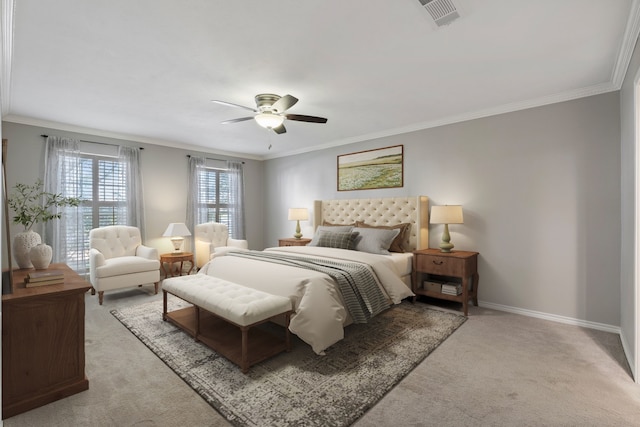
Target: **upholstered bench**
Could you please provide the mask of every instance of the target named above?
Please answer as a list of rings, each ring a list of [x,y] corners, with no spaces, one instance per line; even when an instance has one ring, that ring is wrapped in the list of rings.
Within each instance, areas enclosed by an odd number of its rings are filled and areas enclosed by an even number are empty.
[[[269,294],[204,274],[167,278],[162,282],[163,296],[163,320],[170,321],[194,337],[195,341],[200,341],[241,367],[243,373],[247,372],[250,366],[281,352],[291,350],[289,323],[292,312],[292,305],[289,298]],[[270,321],[277,321],[285,326],[285,338],[282,340],[256,326]],[[167,293],[180,298],[194,306],[167,312]]]

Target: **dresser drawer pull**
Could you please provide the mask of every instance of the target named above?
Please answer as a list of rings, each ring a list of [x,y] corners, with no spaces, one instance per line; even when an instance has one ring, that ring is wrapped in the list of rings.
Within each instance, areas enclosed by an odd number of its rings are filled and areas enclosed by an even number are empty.
[[[445,261],[433,260],[431,261],[436,265],[442,265],[444,262]]]

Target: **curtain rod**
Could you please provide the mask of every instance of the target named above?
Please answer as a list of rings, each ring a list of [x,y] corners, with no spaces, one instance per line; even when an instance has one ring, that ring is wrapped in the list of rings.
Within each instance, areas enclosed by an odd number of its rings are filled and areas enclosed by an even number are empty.
[[[109,143],[92,141],[82,140],[78,140],[81,142],[97,144],[113,146],[120,146],[117,144]],[[39,135],[44,138],[46,138],[49,136],[44,134],[43,134]],[[141,150],[144,150],[144,147],[137,147]]]
[[[206,160],[223,161],[228,161],[228,159],[224,159],[214,158],[205,157]],[[185,156],[188,158],[189,158],[192,156],[190,155]],[[240,162],[243,164],[245,164],[245,162],[243,161]]]

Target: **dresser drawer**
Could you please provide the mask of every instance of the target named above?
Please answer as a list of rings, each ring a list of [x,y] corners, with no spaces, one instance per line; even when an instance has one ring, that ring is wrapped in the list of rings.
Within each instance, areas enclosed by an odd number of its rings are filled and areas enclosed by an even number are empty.
[[[431,274],[447,276],[459,276],[460,273],[464,271],[465,260],[463,259],[443,256],[431,255],[417,255],[417,271]]]

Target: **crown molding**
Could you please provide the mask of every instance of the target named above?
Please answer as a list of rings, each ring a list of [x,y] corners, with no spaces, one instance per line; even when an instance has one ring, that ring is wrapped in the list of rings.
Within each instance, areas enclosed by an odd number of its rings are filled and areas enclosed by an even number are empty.
[[[250,160],[264,160],[259,156],[250,155],[243,153],[239,153],[220,150],[209,150],[204,146],[188,144],[180,142],[157,139],[137,135],[125,134],[97,129],[50,121],[17,115],[8,115],[1,120],[7,122],[28,125],[43,128],[89,135],[134,142],[180,149],[202,153],[212,154]]]
[[[612,76],[611,81],[618,91],[621,88],[633,54],[640,32],[640,0],[633,0],[630,12],[628,17],[624,35],[620,48],[616,63],[612,72]]]
[[[339,140],[316,146],[298,150],[264,156],[265,160],[307,153],[380,138],[395,136],[408,133],[488,117],[548,105],[601,94],[619,90],[619,87],[615,87],[611,82],[564,92],[521,102],[505,104],[500,106],[447,117],[436,120],[418,123],[403,127],[400,127]]]

